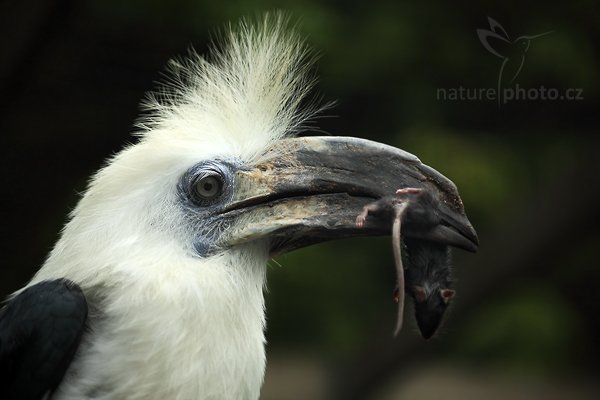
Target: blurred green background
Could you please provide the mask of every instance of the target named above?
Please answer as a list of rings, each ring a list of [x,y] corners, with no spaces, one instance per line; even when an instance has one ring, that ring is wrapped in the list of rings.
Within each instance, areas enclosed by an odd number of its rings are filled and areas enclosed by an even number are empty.
[[[406,149],[453,180],[459,186],[468,214],[480,236],[481,250],[476,255],[455,251],[455,284],[458,294],[437,336],[427,342],[421,339],[409,312],[407,326],[396,340],[391,336],[395,319],[393,258],[389,238],[354,239],[324,244],[279,257],[270,264],[267,303],[269,364],[262,399],[533,399],[600,399],[600,294],[599,173],[600,6],[595,1],[549,2],[484,1],[477,3],[408,1],[233,1],[229,2],[112,0],[0,1],[0,125],[3,190],[0,290],[2,297],[22,286],[41,265],[91,173],[129,141],[144,93],[154,88],[168,59],[184,54],[191,45],[203,54],[213,36],[225,23],[271,10],[288,10],[309,44],[321,54],[316,72],[321,77],[317,90],[325,101],[337,101],[315,124],[327,134],[363,137]],[[509,87],[581,89],[581,100],[518,100],[499,106],[495,100],[440,100],[439,89],[496,88],[501,60],[485,50],[475,29],[489,29],[488,16],[499,22],[511,38],[553,31],[531,42],[522,71]]]

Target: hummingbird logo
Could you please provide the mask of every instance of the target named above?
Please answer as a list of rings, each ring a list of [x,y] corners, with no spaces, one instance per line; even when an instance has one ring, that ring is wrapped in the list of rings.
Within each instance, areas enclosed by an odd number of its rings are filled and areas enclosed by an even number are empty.
[[[502,59],[497,84],[498,89],[497,96],[500,105],[500,91],[502,87],[502,83],[508,79],[508,83],[514,82],[523,68],[527,51],[529,50],[532,40],[549,34],[553,31],[550,31],[535,35],[528,35],[520,36],[512,41],[505,29],[496,21],[488,16],[488,21],[491,29],[477,29],[477,34],[484,47],[492,54]]]

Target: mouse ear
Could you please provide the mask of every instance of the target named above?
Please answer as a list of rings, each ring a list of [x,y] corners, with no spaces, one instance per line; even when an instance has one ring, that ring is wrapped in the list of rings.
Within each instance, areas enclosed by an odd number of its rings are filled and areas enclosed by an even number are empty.
[[[414,297],[417,302],[423,302],[425,301],[427,297],[425,289],[421,286],[413,286],[413,291]]]
[[[441,296],[444,303],[448,304],[451,299],[454,298],[454,297],[456,293],[454,290],[450,289],[440,289],[440,296]]]

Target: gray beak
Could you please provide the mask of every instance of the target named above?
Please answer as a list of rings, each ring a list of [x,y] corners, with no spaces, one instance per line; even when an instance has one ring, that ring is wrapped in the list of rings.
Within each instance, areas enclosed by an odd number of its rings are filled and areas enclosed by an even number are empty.
[[[375,218],[368,219],[364,227],[359,229],[355,224],[356,217],[365,205],[384,196],[393,195],[397,189],[405,187],[423,188],[430,191],[439,199],[441,223],[435,227],[403,226],[403,235],[438,242],[476,252],[478,245],[477,235],[466,215],[456,187],[451,181],[433,169],[421,163],[417,157],[402,150],[376,142],[349,137],[302,137],[282,140],[266,152],[258,163],[251,168],[236,172],[233,197],[221,213],[230,227],[220,241],[220,247],[227,247],[250,241],[269,238],[273,255],[328,240],[358,236],[390,235],[392,221]]]

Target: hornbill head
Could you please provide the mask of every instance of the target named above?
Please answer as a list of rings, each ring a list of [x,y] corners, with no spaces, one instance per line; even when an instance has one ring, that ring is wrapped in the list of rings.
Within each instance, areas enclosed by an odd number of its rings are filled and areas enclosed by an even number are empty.
[[[314,80],[307,71],[313,58],[301,39],[287,30],[284,18],[269,16],[258,26],[244,23],[225,35],[227,43],[223,50],[214,49],[209,60],[192,52],[188,59],[171,61],[169,81],[146,100],[147,115],[140,122],[139,141],[117,154],[93,177],[85,194],[74,210],[59,242],[35,280],[63,276],[93,287],[112,287],[133,271],[140,274],[151,267],[138,268],[138,264],[156,265],[159,272],[166,266],[209,262],[225,254],[235,254],[239,265],[250,259],[239,249],[250,249],[257,264],[264,265],[270,256],[328,240],[357,236],[390,234],[392,221],[374,216],[360,229],[355,226],[355,218],[364,205],[404,187],[423,188],[436,199],[436,224],[419,223],[429,218],[408,219],[402,235],[475,251],[478,245],[476,233],[466,216],[462,201],[455,185],[440,173],[425,165],[414,155],[391,146],[352,137],[295,137],[319,108],[302,107]]]

